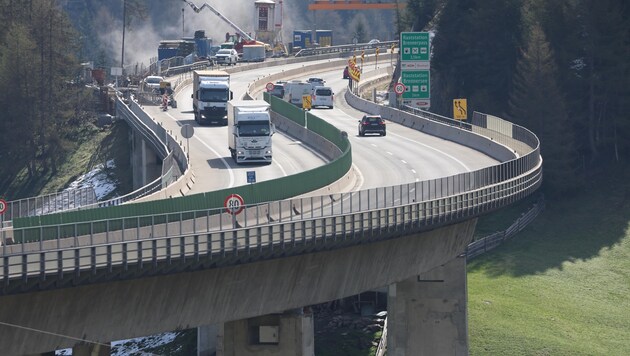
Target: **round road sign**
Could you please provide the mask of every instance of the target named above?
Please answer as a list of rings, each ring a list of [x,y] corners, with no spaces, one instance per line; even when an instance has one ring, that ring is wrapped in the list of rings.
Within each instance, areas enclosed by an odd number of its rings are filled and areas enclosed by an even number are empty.
[[[181,128],[181,133],[184,138],[188,139],[192,137],[194,133],[194,129],[192,125],[188,124],[184,124]]]
[[[272,91],[274,88],[274,84],[271,82],[270,82],[266,84],[266,90],[268,91]]]
[[[238,214],[243,210],[244,206],[244,201],[242,197],[240,195],[236,194],[231,194],[226,198],[224,202],[224,206],[229,214],[237,215]]]
[[[3,214],[7,209],[7,204],[5,200],[1,199],[0,200],[0,214]]]
[[[402,83],[396,83],[395,87],[394,88],[395,93],[401,95],[399,94],[403,94],[405,90],[405,85]]]

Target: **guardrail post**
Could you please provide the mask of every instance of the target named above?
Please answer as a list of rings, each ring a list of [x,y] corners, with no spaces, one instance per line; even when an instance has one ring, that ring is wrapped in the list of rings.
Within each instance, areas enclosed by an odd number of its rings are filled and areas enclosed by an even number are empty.
[[[78,248],[75,248],[74,251],[74,272],[75,276],[74,276],[77,281],[80,276],[80,252]]]
[[[4,286],[7,287],[8,287],[9,283],[9,257],[5,257],[7,256],[3,257],[3,268],[4,282]]]
[[[152,264],[154,269],[157,269],[157,242],[154,238],[152,241]]]
[[[107,269],[109,273],[111,273],[113,269],[112,262],[112,249],[111,245],[107,245],[106,249],[107,257]]]
[[[127,243],[123,243],[122,246],[122,252],[123,266],[123,270],[126,271],[128,270],[128,266],[127,251],[128,248]]]
[[[96,247],[91,247],[90,250],[91,268],[91,272],[93,276],[96,275],[97,270],[96,269]]]
[[[62,251],[58,251],[57,254],[57,264],[58,272],[57,270],[58,278],[58,285],[60,280],[61,281],[63,277],[63,260]]]
[[[167,265],[171,265],[172,261],[171,252],[171,240],[170,238],[166,238],[164,241],[166,242],[166,261]]]
[[[225,245],[225,232],[221,231],[219,234],[220,240],[220,252],[222,257],[224,257],[226,256]]]
[[[194,235],[193,240],[194,246],[194,260],[195,262],[199,262],[200,261],[199,250],[199,235]]]

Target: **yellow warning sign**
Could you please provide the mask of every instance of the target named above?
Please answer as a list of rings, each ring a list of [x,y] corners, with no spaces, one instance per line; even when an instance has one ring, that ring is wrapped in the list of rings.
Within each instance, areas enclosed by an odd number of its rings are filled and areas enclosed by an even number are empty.
[[[305,110],[310,110],[311,108],[311,96],[309,95],[303,95],[302,98],[302,108]]]
[[[456,120],[467,120],[467,99],[454,99],[453,102],[453,118]]]

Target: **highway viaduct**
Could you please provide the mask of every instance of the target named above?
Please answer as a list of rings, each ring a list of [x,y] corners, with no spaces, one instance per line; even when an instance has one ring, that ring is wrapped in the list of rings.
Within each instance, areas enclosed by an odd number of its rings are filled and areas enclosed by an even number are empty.
[[[478,216],[511,203],[529,194],[540,185],[541,163],[536,139],[518,141],[524,129],[509,125],[496,118],[480,115],[479,127],[459,128],[391,109],[381,112],[391,120],[422,129],[494,155],[504,163],[472,176],[484,185],[474,184],[452,191],[448,183],[444,193],[393,207],[338,214],[313,223],[311,239],[295,239],[296,226],[305,226],[299,221],[267,223],[261,227],[250,227],[247,231],[278,230],[281,237],[246,250],[231,248],[224,242],[219,249],[209,249],[205,255],[198,245],[192,259],[173,254],[150,269],[131,263],[108,269],[109,277],[98,283],[100,271],[93,275],[96,283],[83,279],[73,287],[0,296],[0,347],[7,355],[32,354],[75,345],[75,351],[81,352],[80,340],[101,342],[207,325],[218,325],[223,341],[214,347],[224,355],[308,355],[313,353],[312,315],[303,313],[302,307],[358,294],[364,291],[388,286],[388,354],[397,355],[467,354],[465,250],[471,239]],[[272,343],[252,339],[252,333],[278,331]],[[382,110],[349,95],[349,100],[369,111]],[[224,241],[239,235],[238,229],[227,229],[219,234]],[[197,245],[204,232],[183,236],[171,236],[167,239],[193,238]],[[10,263],[4,258],[5,272]],[[244,233],[248,239],[256,234]]]

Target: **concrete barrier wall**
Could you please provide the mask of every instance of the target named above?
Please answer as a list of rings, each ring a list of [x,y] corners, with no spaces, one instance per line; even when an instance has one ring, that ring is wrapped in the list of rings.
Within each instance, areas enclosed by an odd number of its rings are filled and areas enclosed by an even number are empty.
[[[502,162],[510,160],[516,157],[514,150],[506,146],[493,141],[491,137],[486,137],[469,131],[465,129],[452,126],[437,122],[403,111],[393,108],[380,105],[363,99],[346,90],[345,98],[349,105],[359,110],[375,115],[379,115],[388,120],[431,135],[452,141],[484,153]]]

